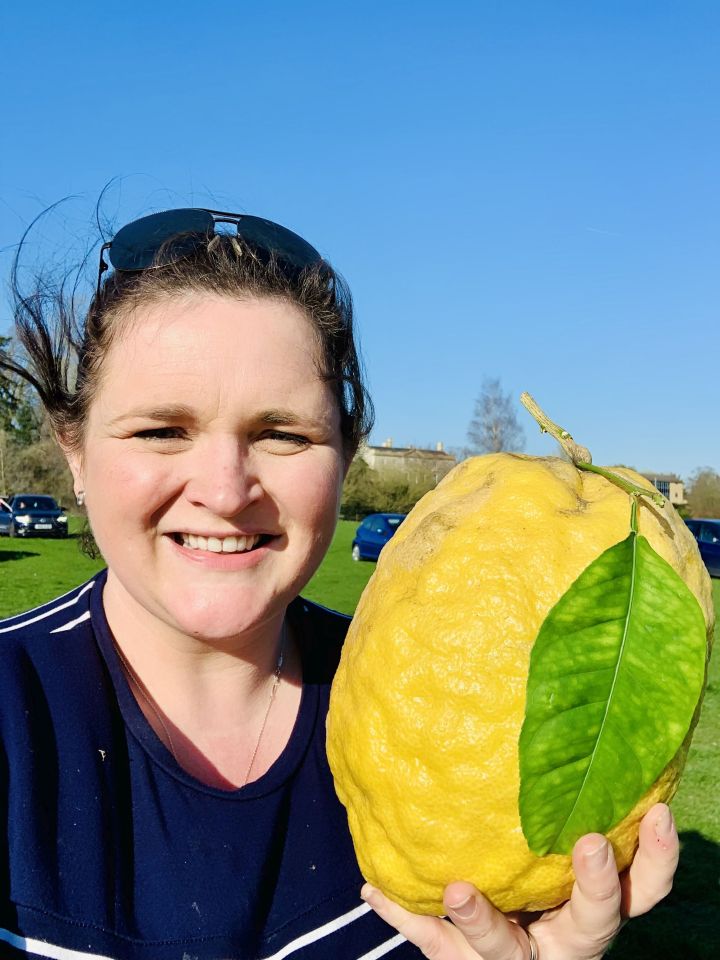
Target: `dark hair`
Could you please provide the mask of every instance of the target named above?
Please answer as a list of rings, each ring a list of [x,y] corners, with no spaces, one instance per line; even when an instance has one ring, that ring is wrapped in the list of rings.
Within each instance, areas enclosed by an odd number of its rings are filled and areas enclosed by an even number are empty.
[[[299,307],[312,323],[320,348],[322,369],[318,373],[332,385],[339,407],[345,456],[348,463],[372,427],[373,411],[353,333],[353,310],[351,294],[342,277],[324,260],[300,270],[289,267],[274,255],[261,255],[239,238],[219,234],[193,244],[190,252],[179,258],[173,254],[177,237],[160,248],[151,267],[139,272],[116,271],[108,275],[94,297],[84,318],[78,316],[77,273],[73,283],[67,273],[59,282],[42,273],[35,275],[31,292],[23,293],[19,279],[19,251],[16,255],[10,282],[14,300],[16,335],[29,361],[25,365],[0,352],[0,365],[29,381],[39,394],[56,434],[67,448],[81,448],[88,411],[100,382],[104,358],[134,307],[192,292],[209,293],[236,298],[246,296],[280,298]]]

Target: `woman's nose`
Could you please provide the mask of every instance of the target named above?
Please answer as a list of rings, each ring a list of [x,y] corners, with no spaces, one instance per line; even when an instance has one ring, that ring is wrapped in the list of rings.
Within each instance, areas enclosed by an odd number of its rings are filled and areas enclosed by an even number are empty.
[[[196,505],[205,507],[217,516],[232,517],[243,511],[247,506],[261,498],[263,494],[262,484],[248,449],[235,438],[224,438],[206,444],[198,445],[193,458],[191,475],[186,483],[185,492],[188,499]]]

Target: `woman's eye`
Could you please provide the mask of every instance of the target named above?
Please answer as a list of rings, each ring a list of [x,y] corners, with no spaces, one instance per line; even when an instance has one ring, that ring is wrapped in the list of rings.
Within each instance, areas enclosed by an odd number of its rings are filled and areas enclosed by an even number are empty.
[[[135,437],[142,439],[157,440],[175,440],[184,438],[184,431],[178,427],[155,427],[134,432]]]
[[[308,446],[310,442],[305,436],[279,431],[270,431],[264,435],[263,439],[295,445],[301,447]]]

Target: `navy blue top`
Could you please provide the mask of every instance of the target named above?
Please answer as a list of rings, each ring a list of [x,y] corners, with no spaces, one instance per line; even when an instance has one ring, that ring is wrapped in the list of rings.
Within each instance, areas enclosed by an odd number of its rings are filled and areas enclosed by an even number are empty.
[[[362,879],[355,859],[344,810],[336,797],[325,753],[325,722],[329,689],[349,619],[299,598],[288,608],[303,662],[303,692],[297,720],[286,748],[263,777],[235,791],[223,791],[200,783],[181,769],[148,724],[128,686],[112,642],[102,606],[105,574],[40,608],[0,622],[0,957],[38,956],[66,960],[302,960],[364,960],[417,958],[420,954],[358,899]]]

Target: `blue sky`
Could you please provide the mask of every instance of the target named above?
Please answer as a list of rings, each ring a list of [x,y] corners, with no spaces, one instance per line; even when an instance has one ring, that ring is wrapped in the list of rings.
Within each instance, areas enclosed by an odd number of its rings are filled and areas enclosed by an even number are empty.
[[[3,146],[0,152],[0,267],[6,277],[13,246],[30,220],[44,207],[65,196],[76,196],[35,232],[31,253],[74,258],[90,236],[94,205],[103,186],[114,178],[104,209],[119,225],[154,209],[190,204],[219,206],[274,218],[303,234],[343,272],[354,291],[365,360],[378,415],[373,442],[392,437],[397,444],[462,446],[483,377],[498,377],[513,396],[525,389],[592,451],[595,461],[688,475],[700,465],[720,469],[718,426],[720,200],[718,196],[720,69],[720,4],[653,0],[458,2],[236,2],[56,3],[39,0],[34,4],[6,4],[0,16],[0,69]],[[555,453],[518,405],[530,453]],[[9,309],[0,302],[0,330],[8,327]]]

